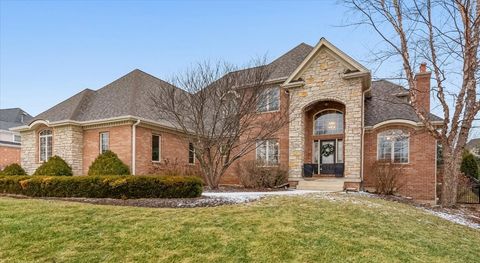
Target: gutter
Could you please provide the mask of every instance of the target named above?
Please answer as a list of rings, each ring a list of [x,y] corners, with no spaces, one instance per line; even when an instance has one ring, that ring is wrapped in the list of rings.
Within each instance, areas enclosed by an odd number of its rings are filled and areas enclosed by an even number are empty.
[[[132,175],[135,175],[136,173],[136,127],[141,121],[139,118],[132,126],[132,152],[131,157],[132,155],[132,162],[131,160],[132,166]]]

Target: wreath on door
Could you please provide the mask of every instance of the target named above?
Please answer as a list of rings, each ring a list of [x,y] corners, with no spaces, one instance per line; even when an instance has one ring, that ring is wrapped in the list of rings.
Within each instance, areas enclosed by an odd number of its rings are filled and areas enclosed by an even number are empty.
[[[333,144],[326,144],[321,147],[321,155],[324,155],[322,156],[327,157],[334,153],[335,148]]]

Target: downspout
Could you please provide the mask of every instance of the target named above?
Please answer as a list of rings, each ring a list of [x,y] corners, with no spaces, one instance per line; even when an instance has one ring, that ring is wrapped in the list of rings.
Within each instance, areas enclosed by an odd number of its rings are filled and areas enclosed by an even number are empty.
[[[132,125],[132,155],[131,153],[132,159],[131,161],[132,165],[132,175],[135,175],[136,173],[136,126],[141,123],[139,119]]]

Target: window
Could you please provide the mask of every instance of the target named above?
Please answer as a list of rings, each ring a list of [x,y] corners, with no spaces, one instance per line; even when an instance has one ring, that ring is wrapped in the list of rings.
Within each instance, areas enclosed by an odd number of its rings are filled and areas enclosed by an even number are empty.
[[[196,155],[195,153],[195,149],[193,145],[193,143],[189,143],[189,148],[188,163],[190,164],[194,164],[195,162]]]
[[[109,150],[109,132],[101,132],[100,135],[100,152],[101,154]]]
[[[162,138],[158,135],[152,135],[152,161],[159,162],[160,160],[160,138]]]
[[[256,160],[258,164],[269,166],[274,165],[278,165],[279,163],[279,145],[278,140],[274,139],[269,140],[257,141],[256,146]]]
[[[40,162],[43,162],[48,161],[49,158],[52,157],[52,140],[53,136],[51,130],[44,130],[39,133],[39,158]]]
[[[14,142],[16,142],[20,143],[21,141],[21,136],[20,135],[16,135],[15,133],[13,140],[14,138]]]
[[[315,116],[314,125],[314,135],[333,134],[339,134],[343,133],[344,128],[343,127],[343,113],[335,110],[327,110],[319,113]]]
[[[275,111],[279,109],[280,99],[280,90],[277,86],[276,88],[268,88],[262,91],[259,97],[259,99],[257,103],[257,111],[260,112],[264,112]]]
[[[395,163],[408,163],[409,159],[409,135],[401,130],[391,130],[380,133],[378,136],[378,147],[377,152],[378,156],[378,160],[390,160]]]

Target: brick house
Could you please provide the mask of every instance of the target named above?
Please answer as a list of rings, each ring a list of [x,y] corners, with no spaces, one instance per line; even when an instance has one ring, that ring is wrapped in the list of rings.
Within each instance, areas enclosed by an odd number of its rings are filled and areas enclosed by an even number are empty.
[[[371,167],[376,160],[391,160],[404,166],[406,173],[403,179],[405,187],[399,190],[402,194],[421,200],[436,200],[436,142],[425,130],[408,102],[408,90],[386,80],[372,81],[370,71],[323,38],[315,47],[302,43],[267,65],[274,69],[269,81],[275,86],[268,91],[268,102],[256,110],[274,114],[291,107],[291,122],[278,132],[275,138],[257,143],[257,150],[250,153],[245,159],[257,159],[288,168],[290,185],[303,189],[342,190],[346,188],[372,188]],[[154,115],[149,103],[149,92],[170,84],[139,70],[135,70],[98,90],[84,90],[38,115],[29,124],[13,129],[21,133],[23,141],[21,163],[28,173],[32,173],[41,163],[53,155],[59,155],[72,166],[74,174],[81,175],[86,174],[89,166],[98,154],[107,149],[114,151],[130,167],[133,174],[148,174],[152,168],[165,162],[174,160],[179,163],[195,164],[195,157],[190,145],[169,122]],[[430,74],[423,65],[416,77],[422,103],[427,110],[430,106]],[[239,183],[233,170],[223,178],[223,183]],[[433,121],[442,121],[438,117],[431,115]]]
[[[20,125],[24,125],[29,122],[32,117],[26,112],[19,108],[11,108],[7,109],[0,109],[0,171],[6,166],[13,163],[20,163],[20,158],[21,136],[19,132],[11,131],[9,129]]]

